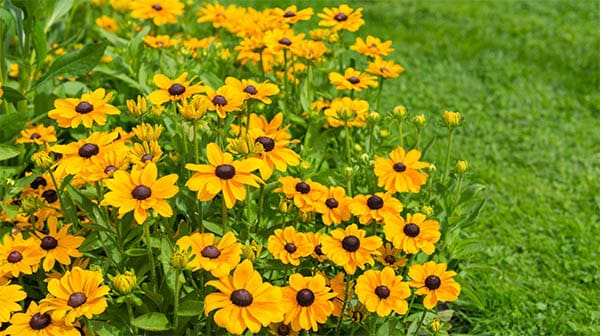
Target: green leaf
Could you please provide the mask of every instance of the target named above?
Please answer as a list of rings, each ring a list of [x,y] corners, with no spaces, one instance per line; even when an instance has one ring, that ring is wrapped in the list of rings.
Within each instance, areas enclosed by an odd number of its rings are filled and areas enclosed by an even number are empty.
[[[188,316],[188,317],[201,315],[203,311],[203,302],[198,300],[184,300],[184,301],[180,303],[177,315],[182,316]]]
[[[150,28],[151,27],[147,26],[143,29],[132,39],[128,49],[129,53],[129,59],[132,60],[132,67],[136,73],[139,69],[141,64],[142,56],[141,54],[143,49],[142,42],[143,44],[143,38],[150,32]]]
[[[0,36],[1,39],[5,39],[5,46],[8,47],[12,38],[16,33],[16,25],[14,17],[8,10],[4,8],[0,8],[0,22],[4,27],[4,32],[5,36]]]
[[[126,73],[118,72],[104,65],[102,65],[95,68],[96,73],[97,72],[102,73],[122,81],[129,85],[131,87],[141,92],[143,91],[143,89],[138,82],[133,79],[125,74]]]
[[[46,35],[39,20],[35,20],[33,24],[32,32],[31,33],[36,56],[36,62],[39,65],[43,63],[45,57],[48,50],[47,40],[46,39]]]
[[[216,234],[221,235],[223,234],[223,230],[222,226],[215,223],[204,220],[202,223],[205,228],[212,232]]]
[[[52,78],[55,78],[59,76],[68,77],[76,77],[87,74],[97,64],[104,53],[107,45],[106,41],[95,44],[89,44],[77,51],[58,57],[50,67],[34,85],[31,90],[33,90],[43,83]]]
[[[1,98],[7,102],[11,103],[23,100],[27,99],[26,98],[22,93],[11,87],[7,86],[2,86],[2,90],[4,91],[3,97]]]
[[[0,207],[5,211],[8,218],[13,219],[18,213],[19,207],[14,205],[6,204],[0,204]]]
[[[56,0],[54,6],[52,13],[50,17],[46,23],[44,30],[47,33],[49,29],[57,20],[58,19],[64,15],[69,12],[69,11],[73,5],[73,0]]]
[[[125,253],[128,256],[135,257],[140,256],[144,256],[148,255],[147,249],[143,248],[133,248],[126,250]]]
[[[218,76],[211,72],[207,72],[200,75],[201,80],[202,79],[203,83],[215,89],[216,89],[223,85],[223,82]]]
[[[169,321],[165,314],[155,312],[151,312],[137,317],[131,321],[132,325],[140,329],[151,331],[165,331],[170,329]]]
[[[14,146],[4,144],[0,144],[0,161],[6,160],[17,156],[21,153],[20,152],[18,148]]]

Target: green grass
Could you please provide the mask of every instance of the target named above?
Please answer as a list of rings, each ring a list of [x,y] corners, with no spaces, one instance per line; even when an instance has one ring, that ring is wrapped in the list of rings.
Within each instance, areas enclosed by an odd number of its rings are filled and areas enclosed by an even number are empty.
[[[445,110],[460,111],[466,120],[465,126],[459,130],[453,158],[469,160],[471,180],[487,185],[488,203],[477,225],[468,228],[465,236],[480,243],[469,259],[462,262],[461,277],[473,287],[482,304],[464,295],[454,306],[461,316],[454,331],[475,334],[520,335],[585,335],[600,334],[600,251],[600,111],[599,78],[600,32],[597,28],[600,10],[596,1],[375,1],[362,4],[366,23],[356,36],[373,35],[392,42],[396,51],[393,58],[407,69],[400,79],[389,81],[384,88],[384,108],[390,109],[397,104],[406,105],[412,115],[424,113],[432,123]],[[325,6],[335,6],[337,2],[319,2]]]

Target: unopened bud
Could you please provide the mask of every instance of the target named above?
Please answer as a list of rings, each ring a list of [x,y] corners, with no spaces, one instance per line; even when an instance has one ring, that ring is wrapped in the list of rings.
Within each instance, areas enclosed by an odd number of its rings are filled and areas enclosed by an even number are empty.
[[[113,286],[120,294],[125,295],[130,293],[136,287],[137,279],[136,275],[132,271],[127,271],[123,274],[119,274],[114,277],[113,282]]]
[[[395,106],[392,112],[395,117],[402,119],[406,118],[407,112],[406,108],[402,105],[399,105]]]
[[[425,125],[426,121],[425,115],[424,114],[420,114],[420,115],[415,116],[413,120],[414,124],[418,127],[422,127]]]
[[[452,128],[456,127],[460,124],[461,118],[461,116],[459,112],[457,112],[445,111],[443,115],[443,120],[445,124],[448,128]]]
[[[431,217],[429,216],[433,215],[434,211],[432,207],[428,205],[423,205],[420,210],[421,210],[422,214],[423,212],[427,217]]]
[[[456,169],[458,174],[463,174],[468,168],[468,162],[463,160],[458,160],[456,165]]]

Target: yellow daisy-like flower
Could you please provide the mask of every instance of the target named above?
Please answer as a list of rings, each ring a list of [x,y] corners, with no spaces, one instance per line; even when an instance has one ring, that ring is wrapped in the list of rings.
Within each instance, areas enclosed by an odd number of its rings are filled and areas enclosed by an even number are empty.
[[[0,284],[0,323],[8,322],[11,319],[10,314],[16,311],[21,311],[21,306],[17,302],[24,300],[27,296],[27,295],[20,285],[12,285],[8,283]]]
[[[304,40],[292,46],[292,52],[297,56],[305,59],[311,61],[315,61],[320,60],[321,57],[327,52],[327,48],[325,44],[320,41]]]
[[[334,307],[332,315],[338,317],[341,315],[343,305],[345,297],[346,282],[345,281],[345,272],[339,272],[332,278],[327,281],[329,287],[331,287],[331,290],[337,294],[336,296],[330,299]],[[349,290],[348,295],[348,300],[350,301],[354,294],[354,281],[350,279],[350,283],[348,286]]]
[[[162,74],[156,74],[153,78],[153,83],[160,88],[154,91],[147,96],[153,105],[161,105],[170,101],[178,101],[190,98],[192,95],[204,92],[204,88],[200,83],[192,84],[191,83],[196,77],[187,80],[188,73],[185,72],[173,80]]]
[[[167,48],[176,46],[180,43],[180,39],[174,39],[170,37],[172,36],[166,35],[158,35],[156,36],[148,35],[143,38],[143,42],[147,45],[152,48],[158,49],[163,48]]]
[[[268,97],[275,95],[279,93],[279,88],[274,84],[266,82],[261,83],[251,80],[244,79],[240,80],[233,77],[227,77],[225,81],[226,85],[237,89],[241,94],[245,95],[245,99],[253,99],[258,100],[266,104],[271,104],[272,100]]]
[[[48,284],[49,295],[39,303],[41,307],[40,314],[50,313],[52,320],[64,320],[65,325],[69,327],[73,326],[77,318],[84,316],[90,320],[95,315],[101,314],[108,307],[105,297],[110,291],[108,286],[102,285],[103,277],[101,273],[93,271],[84,270],[78,267],[74,267],[71,271],[67,271],[61,279],[52,279]]]
[[[312,251],[310,255],[312,258],[316,259],[320,262],[321,262],[327,259],[326,255],[322,252],[322,245],[320,240],[323,235],[322,233],[316,232],[309,232],[305,233],[306,238],[312,249]]]
[[[214,235],[210,233],[194,233],[189,236],[184,236],[177,241],[177,246],[184,251],[190,247],[193,258],[189,264],[194,272],[199,269],[207,270],[217,278],[221,278],[227,276],[231,270],[239,264],[242,252],[241,245],[237,240],[235,236],[232,232],[227,232],[216,244]]]
[[[151,161],[142,169],[134,165],[131,174],[123,171],[116,171],[111,179],[106,180],[105,184],[111,191],[105,194],[104,198],[100,205],[107,205],[119,208],[119,218],[121,218],[130,211],[134,211],[134,217],[137,223],[141,224],[145,222],[148,216],[148,210],[153,209],[159,214],[164,217],[171,217],[173,214],[172,208],[165,199],[171,198],[178,192],[178,188],[175,184],[178,178],[177,174],[171,174],[157,179],[158,174],[156,165]]]
[[[106,124],[106,115],[117,115],[121,113],[116,107],[107,103],[112,98],[112,92],[105,95],[105,90],[101,88],[91,92],[85,93],[79,98],[56,99],[54,102],[55,109],[48,112],[48,117],[56,120],[59,126],[65,128],[75,128],[82,124],[87,128],[91,128],[93,124],[102,125]]]
[[[255,143],[260,143],[263,150],[261,153],[256,154],[256,157],[263,161],[263,165],[259,166],[259,171],[263,179],[266,180],[270,177],[275,169],[281,172],[285,172],[288,166],[296,166],[300,164],[300,156],[295,152],[287,147],[295,141],[286,140],[282,140],[270,137],[261,130],[255,129],[250,132],[250,133]]]
[[[274,9],[273,14],[282,18],[283,18],[284,22],[288,24],[292,24],[296,23],[300,21],[309,21],[313,14],[313,8],[307,8],[300,10],[298,10],[296,5],[292,5],[283,10],[279,8]]]
[[[216,111],[220,118],[225,118],[227,112],[240,111],[244,102],[246,96],[234,87],[227,85],[225,85],[216,90],[216,91],[208,87],[206,89],[206,95],[205,99],[209,102],[208,109],[211,111]]]
[[[59,230],[58,229],[58,222],[56,217],[52,217],[47,220],[48,228],[48,233],[46,234],[39,232],[37,236],[41,237],[40,246],[44,253],[43,269],[47,272],[53,268],[56,261],[64,265],[70,265],[71,261],[70,257],[80,257],[84,255],[77,250],[86,238],[68,234],[68,229],[70,228],[71,224],[66,225]]]
[[[276,192],[283,192],[288,199],[293,199],[295,205],[303,212],[310,212],[315,211],[316,205],[323,196],[323,195],[327,193],[327,188],[318,182],[314,182],[310,179],[303,181],[299,178],[288,176],[280,178],[278,181],[282,184],[282,187],[274,190]]]
[[[283,297],[281,304],[284,308],[285,314],[284,324],[290,324],[294,331],[299,331],[300,329],[318,331],[318,323],[325,323],[333,311],[333,303],[329,300],[338,295],[327,286],[325,277],[319,274],[311,277],[305,277],[297,273],[290,276],[289,281],[290,285],[282,289]]]
[[[57,142],[56,133],[54,126],[49,126],[47,127],[42,124],[38,124],[28,128],[20,132],[21,138],[17,139],[16,144],[29,143],[34,143],[37,145],[41,145],[46,143]]]
[[[294,30],[290,29],[280,30],[282,29],[274,29],[266,32],[264,36],[264,40],[268,48],[274,53],[278,53],[284,51],[282,50],[291,49],[295,45],[300,43],[304,38],[305,34],[301,33],[299,34],[295,34]]]
[[[64,171],[69,174],[78,174],[89,166],[94,157],[105,151],[111,151],[109,146],[117,137],[119,133],[113,132],[94,132],[87,138],[65,145],[56,145],[50,148],[53,152],[63,154],[62,158],[59,160],[57,170],[59,174]]]
[[[370,87],[377,87],[378,83],[375,77],[371,75],[358,71],[352,68],[347,68],[342,76],[342,74],[335,72],[329,73],[328,77],[331,84],[336,86],[337,90],[354,90],[358,92]]]
[[[104,179],[113,177],[115,171],[119,170],[124,171],[128,170],[130,161],[129,158],[129,148],[123,144],[118,142],[115,142],[108,151],[104,151],[95,157],[85,171],[84,176],[85,180],[89,182],[95,182]]]
[[[158,140],[164,128],[162,125],[152,125],[145,123],[141,123],[143,124],[138,125],[132,129],[132,133],[141,141],[145,141],[149,142],[151,141]]]
[[[406,265],[407,261],[406,257],[401,255],[402,249],[393,248],[391,243],[386,243],[379,249],[380,255],[376,256],[376,260],[380,263],[385,266],[390,267],[395,270]]]
[[[262,165],[261,161],[255,158],[250,158],[234,162],[232,154],[224,153],[216,143],[209,143],[206,151],[209,164],[186,164],[185,168],[196,172],[185,184],[190,190],[197,191],[197,196],[200,201],[208,201],[214,198],[219,192],[223,192],[223,198],[227,208],[233,208],[237,200],[243,201],[246,197],[246,191],[244,185],[248,185],[259,188],[259,184],[264,182],[257,176],[251,173]]]
[[[96,25],[100,28],[105,30],[109,32],[116,32],[119,30],[118,27],[116,20],[108,16],[104,15],[95,20]]]
[[[331,29],[335,31],[342,30],[347,30],[353,32],[357,31],[365,22],[362,18],[362,7],[354,10],[344,3],[337,8],[324,8],[322,13],[317,15],[321,20],[318,25],[328,27],[332,27]]]
[[[305,234],[297,232],[294,227],[290,226],[283,229],[279,229],[275,230],[274,235],[269,236],[267,248],[269,252],[283,263],[285,264],[300,265],[300,257],[305,257],[311,254],[313,247],[310,243]]]
[[[400,74],[404,72],[404,68],[400,64],[395,64],[392,60],[386,61],[380,58],[377,58],[373,61],[368,64],[367,72],[384,78],[385,79],[398,77]]]
[[[398,147],[389,154],[389,159],[375,155],[375,163],[374,170],[375,174],[378,178],[378,186],[383,187],[388,191],[392,193],[401,192],[419,192],[422,185],[425,185],[428,175],[417,170],[428,167],[430,163],[419,161],[422,152],[414,149],[406,153],[403,147]]]
[[[12,236],[10,234],[6,234],[0,247],[0,274],[12,275],[12,277],[17,277],[21,274],[31,274],[37,271],[39,266],[39,263],[44,254],[38,245],[34,242],[35,238],[31,236],[28,239],[24,240],[20,232]]]
[[[278,336],[297,336],[299,332],[292,330],[291,326],[287,324],[281,323],[274,323],[269,326],[269,332],[271,335]]]
[[[79,330],[72,326],[66,326],[62,320],[53,320],[49,313],[41,313],[41,307],[36,302],[31,301],[27,310],[25,313],[17,313],[12,316],[9,327],[6,329],[7,335],[19,335],[42,336],[81,336]]]
[[[341,187],[329,187],[328,191],[320,201],[316,203],[316,211],[322,215],[322,220],[325,225],[339,224],[350,219],[351,215],[349,208],[350,199],[345,196],[345,190]]]
[[[329,107],[325,109],[324,114],[328,122],[331,127],[361,127],[365,126],[368,116],[369,103],[365,100],[357,99],[352,99],[348,97],[334,99]]]
[[[132,10],[131,15],[133,18],[152,19],[155,25],[159,26],[168,23],[177,23],[177,15],[183,15],[184,5],[178,0],[138,0],[131,3],[130,8]]]
[[[410,267],[408,274],[412,281],[408,284],[412,287],[417,288],[416,295],[425,295],[423,302],[426,309],[433,309],[439,301],[446,302],[451,302],[457,299],[461,291],[460,284],[456,282],[453,278],[457,273],[453,271],[447,271],[447,263],[436,263],[431,261],[421,265],[415,264]]]
[[[398,200],[392,197],[392,193],[383,193],[379,192],[372,195],[356,195],[350,204],[350,209],[353,214],[358,217],[361,224],[368,225],[372,223],[379,223],[384,220],[386,221],[390,218],[394,218],[399,217],[400,213],[403,209],[402,203]]]
[[[282,300],[282,289],[263,282],[259,273],[253,269],[252,263],[248,260],[244,260],[234,271],[233,276],[229,275],[218,280],[209,281],[205,284],[218,288],[218,292],[207,295],[205,299],[205,315],[217,308],[214,319],[217,324],[233,334],[242,334],[247,328],[253,333],[258,333],[262,326],[267,326],[271,323],[283,321]]]
[[[350,46],[350,49],[358,52],[364,55],[372,57],[382,56],[386,56],[395,49],[391,48],[392,41],[383,42],[378,38],[368,35],[364,41],[361,37],[357,37],[354,45]]]
[[[143,167],[150,162],[157,163],[162,158],[163,152],[157,140],[148,142],[136,143],[130,150],[129,157],[133,163],[139,166]]]
[[[371,255],[379,255],[377,249],[382,246],[381,238],[375,236],[365,237],[366,231],[358,229],[357,224],[353,224],[344,229],[339,228],[331,232],[329,236],[323,236],[321,240],[322,246],[322,250],[327,256],[331,260],[337,265],[343,266],[347,274],[354,274],[357,267],[364,269],[366,263],[373,265],[374,261]]]
[[[406,214],[406,221],[401,217],[395,217],[387,219],[383,229],[387,240],[392,242],[396,248],[401,248],[406,254],[414,254],[421,250],[430,256],[435,250],[435,244],[440,238],[441,234],[439,228],[439,223],[435,220],[427,219],[426,215],[419,213],[415,213],[414,215]]]
[[[385,267],[382,271],[368,270],[358,277],[355,289],[357,295],[360,302],[364,304],[368,311],[375,312],[382,317],[388,316],[392,310],[398,314],[405,314],[408,310],[408,305],[406,298],[410,296],[411,292],[407,282],[402,282],[402,276],[396,276],[394,270],[390,267]]]
[[[226,25],[235,17],[231,15],[240,10],[239,8],[233,5],[230,5],[226,8],[218,3],[211,4],[206,2],[205,6],[200,8],[197,13],[199,17],[197,20],[198,23],[209,22],[213,23],[213,27],[218,28]]]

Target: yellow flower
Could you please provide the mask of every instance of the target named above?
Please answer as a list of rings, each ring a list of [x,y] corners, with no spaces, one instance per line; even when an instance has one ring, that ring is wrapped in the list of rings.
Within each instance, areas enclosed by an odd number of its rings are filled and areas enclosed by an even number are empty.
[[[131,271],[127,271],[122,274],[117,274],[113,279],[113,286],[120,294],[124,295],[128,294],[133,291],[136,286],[137,282],[137,278],[135,274]]]
[[[133,148],[130,149],[130,158],[132,162],[139,166],[145,166],[147,163],[152,162],[157,163],[162,156],[163,152],[158,142],[155,140],[148,142],[145,141],[141,143],[143,144],[135,143]]]
[[[176,243],[180,250],[184,250],[191,249],[191,256],[193,259],[187,264],[195,271],[201,269],[208,271],[215,277],[220,278],[227,276],[231,270],[239,264],[241,256],[241,246],[232,232],[228,232],[217,242],[215,242],[215,236],[211,233],[196,233],[180,238]]]
[[[425,125],[426,121],[425,115],[423,114],[419,114],[421,115],[416,115],[413,120],[414,124],[419,128],[421,128]]]
[[[153,83],[159,87],[159,89],[152,92],[148,97],[153,105],[161,105],[170,101],[177,101],[187,99],[196,94],[204,92],[204,88],[200,83],[192,84],[191,83],[196,77],[192,77],[190,80],[186,80],[188,73],[185,72],[174,80],[172,80],[162,74],[156,74],[153,78]]]
[[[69,174],[78,174],[83,171],[85,171],[90,164],[93,158],[104,151],[111,151],[109,146],[118,135],[118,133],[114,132],[109,133],[103,132],[94,132],[87,138],[65,145],[56,145],[50,148],[52,151],[63,155],[61,159],[58,163],[57,171],[59,174],[64,171]]]
[[[177,15],[183,15],[184,6],[180,1],[176,0],[137,0],[130,3],[131,15],[133,18],[152,19],[155,25],[162,25],[166,23],[177,23]]]
[[[275,95],[279,93],[279,89],[276,84],[269,83],[266,81],[262,83],[259,83],[252,80],[248,80],[244,79],[240,80],[233,77],[227,77],[225,81],[226,85],[237,89],[243,96],[244,94],[246,100],[251,99],[258,100],[266,104],[271,104],[271,99],[268,97]]]
[[[41,336],[81,336],[79,330],[72,326],[66,326],[62,320],[52,319],[48,313],[41,313],[41,308],[36,302],[31,301],[27,310],[25,313],[17,313],[12,316],[9,327],[6,329],[7,335],[18,335]]]
[[[407,261],[406,257],[400,255],[402,251],[401,249],[392,248],[392,244],[386,243],[379,249],[380,255],[376,256],[376,260],[383,265],[390,267],[395,270],[406,265]]]
[[[212,22],[214,28],[218,28],[227,25],[235,16],[231,15],[234,14],[241,9],[233,5],[229,5],[227,9],[223,6],[217,3],[211,4],[206,2],[205,7],[200,8],[197,13],[199,17],[197,20],[198,23],[208,22]]]
[[[10,64],[9,69],[9,74],[8,72],[9,77],[13,78],[17,78],[19,75],[19,65],[15,63],[14,64]]]
[[[392,197],[391,193],[385,193],[379,192],[371,195],[356,195],[350,204],[350,209],[353,214],[358,217],[361,224],[368,225],[375,223],[379,223],[390,218],[398,217],[403,208],[402,202]]]
[[[388,191],[392,193],[401,192],[412,192],[416,193],[420,191],[421,186],[425,184],[428,176],[426,173],[417,170],[428,167],[429,163],[420,161],[421,152],[414,149],[406,153],[403,147],[398,147],[389,153],[389,159],[375,155],[375,163],[374,170],[375,174],[378,178],[378,186],[383,187]]]
[[[337,8],[324,8],[322,13],[317,15],[321,20],[318,25],[328,27],[332,27],[332,30],[337,31],[342,29],[354,32],[358,30],[365,22],[362,18],[362,7],[354,10],[344,3]]]
[[[410,296],[411,292],[407,282],[402,282],[402,276],[396,276],[394,270],[390,267],[385,267],[382,271],[368,270],[358,277],[355,289],[357,295],[360,302],[364,304],[368,311],[375,312],[382,317],[388,316],[393,310],[398,314],[405,314],[408,310],[408,305],[406,298]]]
[[[315,259],[321,262],[327,259],[326,255],[322,252],[322,245],[320,241],[323,234],[318,232],[317,233],[313,232],[306,232],[305,235],[312,249],[310,256]]]
[[[232,155],[228,153],[223,153],[219,146],[215,143],[209,143],[206,151],[209,164],[186,164],[185,168],[196,172],[185,184],[190,190],[198,192],[197,196],[200,201],[207,201],[213,199],[219,192],[223,192],[223,198],[227,208],[232,208],[237,200],[243,201],[246,197],[246,190],[244,185],[249,185],[255,187],[259,187],[259,183],[263,183],[261,179],[251,173],[262,165],[261,161],[255,158],[251,158],[238,161],[234,161]]]
[[[140,95],[138,95],[136,99],[137,100],[129,99],[126,102],[126,103],[128,110],[132,115],[136,116],[140,116],[142,115],[146,112],[147,108],[147,99]]]
[[[400,74],[404,72],[404,68],[400,65],[396,64],[392,61],[386,61],[380,58],[376,58],[374,61],[369,63],[366,71],[370,73],[385,78],[383,79],[392,78],[397,78]]]
[[[144,43],[149,46],[156,49],[163,48],[167,48],[175,46],[179,44],[181,40],[177,39],[173,39],[168,35],[158,35],[156,36],[148,35],[143,38]]]
[[[323,236],[321,240],[323,253],[338,266],[343,266],[346,273],[353,274],[356,272],[356,268],[364,269],[366,264],[374,265],[374,261],[371,255],[379,255],[377,249],[382,246],[381,238],[375,236],[365,237],[366,233],[365,230],[359,230],[356,224],[352,224],[345,229],[339,228],[331,232],[329,236]]]
[[[307,8],[300,10],[298,10],[296,5],[292,5],[283,10],[278,8],[274,9],[274,13],[272,14],[282,17],[285,23],[289,24],[293,24],[302,21],[309,21],[313,14],[313,8]]]
[[[325,323],[333,311],[333,303],[329,300],[338,295],[327,286],[325,277],[319,274],[312,277],[305,277],[297,273],[290,276],[289,281],[290,285],[282,289],[283,297],[281,303],[285,312],[284,324],[290,324],[294,331],[299,331],[300,329],[318,331],[318,323]]]
[[[47,272],[53,268],[56,261],[63,265],[70,265],[71,261],[70,257],[80,257],[84,255],[78,251],[78,249],[85,239],[84,237],[74,236],[68,233],[71,224],[66,225],[59,230],[58,229],[58,222],[56,217],[52,217],[47,220],[48,228],[48,233],[46,234],[38,232],[38,236],[41,237],[40,246],[44,254],[43,269]]]
[[[310,212],[315,211],[316,205],[323,197],[327,192],[326,187],[317,182],[315,182],[310,179],[304,181],[299,178],[295,178],[290,176],[280,178],[278,181],[282,184],[282,187],[274,190],[276,192],[283,192],[288,199],[293,199],[296,206],[303,212]]]
[[[347,68],[343,75],[336,72],[329,73],[328,77],[331,84],[335,85],[338,90],[354,90],[358,92],[370,87],[377,87],[378,84],[374,76],[358,71],[352,68]]]
[[[112,18],[105,15],[103,15],[95,21],[97,26],[109,32],[116,32],[119,30],[116,22],[117,21]]]
[[[56,99],[54,102],[55,109],[48,112],[48,117],[56,120],[59,126],[65,128],[75,128],[82,124],[87,128],[91,128],[93,124],[102,125],[106,124],[106,115],[115,115],[120,114],[119,110],[108,102],[112,96],[112,92],[105,95],[105,90],[101,88],[91,92],[85,93],[79,98]]]
[[[335,98],[329,107],[325,109],[324,113],[328,123],[332,127],[342,127],[346,126],[351,127],[361,127],[365,126],[368,115],[369,104],[366,100],[356,99],[352,99],[349,97],[345,97],[341,98]]]
[[[259,273],[253,269],[252,263],[248,260],[244,260],[234,271],[233,276],[228,275],[218,280],[207,281],[206,285],[212,286],[218,289],[218,292],[207,295],[205,299],[205,315],[217,308],[214,319],[217,324],[233,334],[242,334],[247,328],[253,333],[258,333],[262,326],[267,326],[271,323],[283,321],[282,300],[282,289],[263,282]]]
[[[351,215],[349,208],[350,199],[345,196],[345,190],[341,187],[330,187],[326,194],[324,194],[322,199],[316,205],[316,211],[322,215],[322,220],[325,225],[339,224],[344,221],[348,221],[350,219]]]
[[[282,29],[274,29],[266,32],[264,36],[264,40],[268,48],[274,53],[278,53],[284,50],[289,49],[298,44],[304,39],[305,34],[301,33],[299,34],[295,34],[294,30],[290,29],[280,30]]]
[[[445,124],[448,128],[453,128],[458,127],[461,121],[461,114],[458,112],[445,111],[443,115],[443,120]]]
[[[387,219],[383,229],[387,240],[392,242],[396,248],[401,248],[406,254],[414,254],[421,250],[426,254],[430,255],[434,252],[435,248],[434,244],[440,239],[439,223],[434,220],[428,220],[424,214],[416,213],[414,215],[406,214],[406,221],[401,217],[392,217]]]
[[[84,270],[79,267],[74,267],[71,271],[67,271],[61,279],[52,279],[48,284],[48,294],[47,298],[41,301],[41,314],[50,313],[53,320],[63,320],[66,326],[72,327],[78,317],[83,316],[91,320],[94,315],[101,314],[108,307],[105,297],[110,291],[108,286],[102,285],[103,277],[101,273],[93,271]]]
[[[90,163],[82,174],[86,181],[93,182],[112,177],[117,170],[126,171],[128,168],[130,163],[128,153],[129,149],[122,143],[115,142],[115,145],[110,146],[109,150],[104,151],[95,157]]]
[[[284,264],[291,264],[296,266],[300,264],[300,258],[310,255],[313,249],[305,234],[297,232],[294,227],[290,226],[283,229],[279,229],[275,230],[274,235],[269,236],[267,248],[271,254],[272,254]]]
[[[38,124],[26,129],[21,131],[21,138],[17,139],[17,144],[28,143],[34,143],[40,145],[51,142],[57,142],[56,133],[54,126],[49,126],[47,127],[42,124]]]
[[[105,184],[111,191],[105,194],[101,204],[118,207],[119,219],[129,212],[134,211],[134,217],[137,223],[141,224],[145,222],[148,216],[148,210],[153,209],[160,215],[164,217],[171,217],[173,213],[172,209],[165,199],[171,198],[178,192],[178,188],[175,184],[178,178],[177,174],[171,174],[157,179],[158,174],[156,165],[151,161],[142,169],[134,166],[132,172],[116,171],[111,179],[106,180]]]
[[[426,309],[433,309],[439,301],[446,302],[456,301],[461,291],[460,285],[453,278],[457,273],[453,271],[447,271],[447,263],[436,263],[431,261],[422,265],[416,264],[412,265],[409,270],[408,275],[412,280],[409,284],[412,287],[417,288],[416,295],[425,295],[423,302]]]
[[[382,56],[386,56],[395,49],[391,48],[392,41],[381,42],[381,39],[368,35],[365,40],[359,37],[356,40],[354,45],[350,46],[350,49],[358,52],[364,55],[372,57]]]
[[[211,111],[216,111],[220,118],[225,118],[227,112],[240,111],[246,95],[242,93],[235,88],[228,85],[219,87],[216,91],[208,87],[206,89],[206,94],[205,98],[209,104],[207,108]]]
[[[189,100],[182,100],[182,104],[177,103],[178,110],[181,114],[183,118],[189,121],[194,121],[199,119],[203,117],[208,109],[209,103],[204,97],[199,95],[195,95]]]
[[[463,160],[458,160],[456,165],[456,169],[458,174],[463,174],[468,168],[468,162]]]
[[[21,306],[17,302],[24,300],[27,296],[23,289],[20,285],[11,285],[8,283],[0,284],[0,323],[8,322],[10,319],[10,313],[17,311],[21,311]]]
[[[164,128],[162,125],[152,125],[144,123],[138,125],[132,129],[132,132],[139,140],[149,142],[157,140],[160,136]]]

